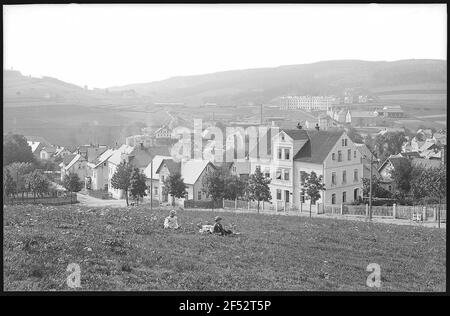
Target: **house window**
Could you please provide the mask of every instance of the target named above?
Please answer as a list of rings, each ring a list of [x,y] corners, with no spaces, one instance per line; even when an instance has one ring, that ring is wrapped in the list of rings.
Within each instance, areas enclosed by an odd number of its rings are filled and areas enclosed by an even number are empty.
[[[281,200],[282,198],[282,193],[281,189],[277,189],[276,193],[277,199],[277,200]]]
[[[284,170],[284,180],[288,181],[289,179],[289,170]]]
[[[307,173],[304,171],[300,171],[300,181],[301,185],[304,185],[306,180]]]
[[[289,203],[290,201],[290,192],[287,190],[285,190],[285,202]]]
[[[358,174],[358,169],[354,169],[354,182],[358,182],[359,177]]]
[[[290,158],[290,150],[288,149],[283,150],[285,151],[285,160],[289,160]]]
[[[165,182],[165,177],[163,174],[161,177],[162,182]]]
[[[301,203],[305,203],[305,191],[303,188],[300,193],[300,199]]]
[[[344,147],[345,146],[344,143],[344,139],[342,139],[342,146]]]
[[[281,140],[284,141],[285,139],[285,138],[284,134],[281,134]]]
[[[156,187],[158,186],[154,187],[154,195],[156,195],[157,197],[158,193],[158,187]]]
[[[351,149],[348,149],[347,155],[348,157],[349,162],[351,159]]]
[[[335,158],[335,153],[332,153],[332,160],[335,161],[336,157]]]
[[[198,191],[198,200],[201,200],[202,198],[202,196],[201,191]]]
[[[282,178],[282,174],[281,169],[278,169],[276,172],[276,179],[281,180]]]
[[[257,170],[261,170],[261,166],[260,165],[256,165],[255,172]]]
[[[346,171],[344,170],[342,174],[342,183],[345,184],[346,182]]]
[[[336,194],[332,194],[331,203],[332,204],[336,204]]]
[[[355,159],[357,155],[356,152],[357,151],[354,151],[354,157]]]
[[[389,192],[390,191],[392,191],[392,186],[390,184],[388,187]]]
[[[359,198],[359,190],[360,189],[356,188],[354,190],[354,201],[357,201]]]
[[[344,146],[347,146],[347,139],[344,139]]]
[[[282,159],[282,149],[279,148],[278,151],[278,159]]]
[[[266,168],[265,171],[265,176],[266,178],[270,178],[270,169]]]
[[[103,166],[106,166],[106,162],[105,163],[104,161]]]
[[[342,194],[342,203],[346,203],[346,193],[345,190]]]
[[[336,185],[336,173],[334,172],[332,172],[332,185]]]
[[[340,151],[338,151],[338,162],[341,162],[342,160],[342,152]]]

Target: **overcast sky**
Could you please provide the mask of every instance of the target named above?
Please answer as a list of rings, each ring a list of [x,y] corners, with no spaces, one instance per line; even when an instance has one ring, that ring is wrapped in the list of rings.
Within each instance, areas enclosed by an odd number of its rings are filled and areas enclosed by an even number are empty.
[[[37,76],[47,75],[76,84],[102,88],[118,85],[159,80],[174,76],[200,74],[227,70],[266,67],[339,59],[384,60],[390,61],[402,59],[446,59],[447,22],[446,5],[388,5],[239,5],[81,5],[71,4],[67,5],[26,5],[4,6],[4,68],[20,70],[23,74]]]

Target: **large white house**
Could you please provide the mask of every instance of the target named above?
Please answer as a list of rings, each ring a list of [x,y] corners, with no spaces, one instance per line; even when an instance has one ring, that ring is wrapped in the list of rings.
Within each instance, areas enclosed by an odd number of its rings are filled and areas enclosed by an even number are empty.
[[[321,198],[318,202],[328,205],[333,204],[349,203],[359,199],[362,194],[362,184],[363,166],[360,152],[344,131],[298,130],[282,130],[272,138],[271,147],[271,158],[269,162],[259,159],[250,159],[252,173],[258,168],[268,177],[272,179],[270,186],[272,197],[272,202],[284,202],[290,205],[298,205],[305,202],[307,198],[304,185],[306,175],[314,171],[318,176],[322,175],[326,190],[321,192]]]

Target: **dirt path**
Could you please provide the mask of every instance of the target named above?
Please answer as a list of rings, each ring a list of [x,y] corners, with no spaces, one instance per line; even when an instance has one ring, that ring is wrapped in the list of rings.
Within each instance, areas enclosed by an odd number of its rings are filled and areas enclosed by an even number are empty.
[[[80,203],[80,205],[92,207],[126,207],[126,201],[124,200],[105,200],[82,194],[77,193],[77,199]]]

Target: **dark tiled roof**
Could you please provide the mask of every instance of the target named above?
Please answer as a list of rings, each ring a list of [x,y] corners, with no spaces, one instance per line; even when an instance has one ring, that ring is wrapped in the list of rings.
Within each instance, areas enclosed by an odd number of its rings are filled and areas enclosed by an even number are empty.
[[[307,130],[301,129],[294,129],[286,130],[288,129],[283,129],[284,132],[294,140],[297,140],[308,139],[308,134]]]
[[[75,157],[78,154],[68,154],[70,155],[66,155],[63,159],[63,163],[64,165],[68,165]]]
[[[299,161],[315,163],[323,163],[323,162],[331,150],[344,132],[343,130],[339,131],[324,131],[308,130],[307,133],[309,140],[305,144],[294,157],[294,160]]]
[[[418,158],[413,158],[412,160],[412,164],[415,166],[421,166],[425,168],[436,168],[440,166],[442,162],[441,162],[440,158],[439,160],[432,159]]]
[[[165,164],[168,169],[171,175],[182,172],[181,171],[181,164],[180,162],[176,162],[171,159],[164,159],[158,168],[156,172],[157,173],[159,173],[161,168],[162,168]]]
[[[389,160],[395,169],[402,165],[402,164],[406,164],[408,161],[408,159],[404,157],[390,157]]]

